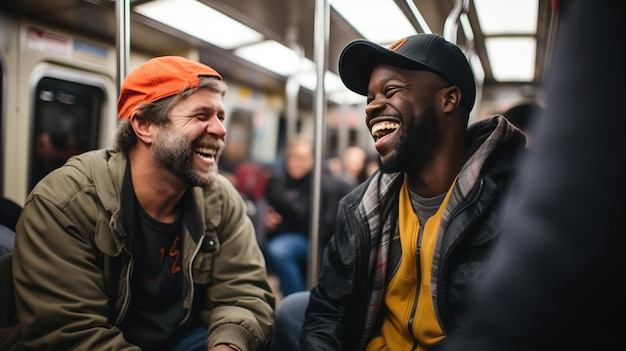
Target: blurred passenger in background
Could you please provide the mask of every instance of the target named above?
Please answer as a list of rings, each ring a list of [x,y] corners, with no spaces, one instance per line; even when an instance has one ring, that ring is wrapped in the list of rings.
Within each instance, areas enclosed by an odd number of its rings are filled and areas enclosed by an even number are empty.
[[[325,162],[325,166],[328,172],[329,172],[334,175],[338,176],[342,176],[343,170],[342,160],[340,156],[335,154],[332,154],[327,157],[324,162]]]
[[[8,198],[2,197],[0,200],[0,224],[5,226],[12,230],[15,230],[17,222],[22,211],[22,206],[21,206],[12,200]]]
[[[349,183],[355,186],[361,183],[367,179],[367,175],[365,167],[366,165],[367,154],[365,150],[358,146],[354,145],[345,149],[343,153],[342,161],[343,173]]]
[[[268,166],[247,161],[241,163],[236,166],[232,175],[232,180],[245,201],[248,215],[251,219],[254,225],[258,243],[262,246],[265,242],[268,229],[273,229],[273,225],[266,223],[269,207],[265,198],[265,191],[269,176],[271,173]]]
[[[268,228],[267,241],[263,247],[269,271],[277,276],[280,282],[280,289],[283,296],[306,289],[305,272],[308,259],[308,253],[311,219],[312,186],[314,161],[314,150],[312,141],[308,137],[301,135],[297,135],[290,142],[285,151],[284,166],[284,171],[273,174],[268,181],[265,193],[266,200],[271,208],[268,221],[274,228]],[[325,169],[322,179],[321,209],[319,231],[319,246],[322,252],[328,240],[335,222],[338,202],[352,188],[349,184],[329,171]]]
[[[626,66],[622,55],[616,54],[616,39],[626,37],[623,3],[610,0],[562,0],[553,2],[559,15],[559,26],[549,73],[545,84],[546,118],[541,119],[534,130],[534,143],[523,163],[519,185],[507,200],[503,235],[479,288],[477,299],[462,331],[450,330],[450,338],[440,351],[560,351],[625,350],[626,310],[626,262],[624,258],[626,236],[623,201],[626,197],[626,137],[626,115],[624,108]]]
[[[379,168],[379,155],[377,154],[370,154],[372,155],[368,155],[365,166],[365,170],[367,177],[369,177],[375,173]]]
[[[535,102],[523,102],[513,106],[503,113],[503,114],[509,121],[523,132],[526,138],[526,148],[530,148],[532,141],[532,129],[537,120],[541,119],[544,111],[542,106]]]
[[[12,252],[14,247],[15,235],[15,231],[4,225],[0,224],[0,256]]]
[[[32,171],[29,191],[40,180],[53,170],[59,168],[65,163],[66,159],[61,155],[59,142],[53,139],[53,137],[49,131],[42,131],[35,137],[34,154]]]
[[[2,197],[4,198],[0,198],[0,255],[2,255],[13,251],[15,236],[16,224],[22,211],[22,207],[10,199]]]

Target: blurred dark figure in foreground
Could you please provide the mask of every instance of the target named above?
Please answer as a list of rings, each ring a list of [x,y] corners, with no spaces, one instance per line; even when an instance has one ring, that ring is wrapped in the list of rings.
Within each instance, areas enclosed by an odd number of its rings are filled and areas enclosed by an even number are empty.
[[[505,112],[503,114],[509,121],[523,132],[526,138],[526,147],[529,148],[532,143],[532,137],[533,133],[532,129],[537,120],[541,118],[544,110],[537,102],[525,102],[514,105]]]
[[[625,142],[626,120],[622,104],[626,91],[624,81],[626,68],[623,58],[616,54],[616,39],[626,35],[623,19],[623,3],[606,0],[552,1],[559,11],[560,21],[550,75],[546,87],[546,116],[536,125],[534,142],[528,156],[524,161],[520,187],[508,198],[506,228],[481,287],[478,302],[469,318],[467,328],[460,332],[450,331],[447,344],[437,351],[620,350],[625,348],[624,331],[626,327],[626,288],[622,280],[626,275],[626,264],[623,257],[626,244],[622,206],[615,204],[626,197]]]

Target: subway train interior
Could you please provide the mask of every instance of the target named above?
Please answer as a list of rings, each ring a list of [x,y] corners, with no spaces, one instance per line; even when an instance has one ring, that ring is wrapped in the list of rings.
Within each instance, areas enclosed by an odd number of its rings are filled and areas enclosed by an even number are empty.
[[[372,152],[371,137],[363,122],[365,98],[351,93],[343,86],[337,75],[338,58],[343,47],[354,39],[365,38],[387,45],[400,38],[420,32],[441,34],[461,47],[470,59],[477,78],[478,98],[471,118],[475,120],[503,111],[507,106],[524,99],[541,100],[541,89],[549,64],[557,17],[548,0],[159,0],[3,0],[0,4],[0,136],[0,193],[21,205],[34,183],[51,169],[40,169],[37,163],[45,149],[43,144],[51,140],[66,157],[88,150],[111,146],[117,122],[116,111],[117,94],[120,82],[129,71],[149,58],[164,55],[181,55],[210,65],[223,75],[230,88],[224,99],[227,109],[227,150],[233,159],[269,163],[275,159],[289,136],[299,132],[315,134],[324,155],[339,154],[349,145],[360,145]],[[292,61],[281,61],[280,51],[284,51]],[[498,61],[503,52],[505,57],[504,70]],[[498,54],[493,48],[510,45]],[[490,19],[505,27],[490,26]]]

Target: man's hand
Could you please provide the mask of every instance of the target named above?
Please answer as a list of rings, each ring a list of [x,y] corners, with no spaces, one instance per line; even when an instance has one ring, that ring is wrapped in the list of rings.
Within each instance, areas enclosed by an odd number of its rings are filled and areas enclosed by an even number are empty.
[[[264,223],[267,231],[269,232],[273,232],[281,221],[282,221],[282,216],[277,212],[270,206],[269,206],[265,215],[264,219]]]

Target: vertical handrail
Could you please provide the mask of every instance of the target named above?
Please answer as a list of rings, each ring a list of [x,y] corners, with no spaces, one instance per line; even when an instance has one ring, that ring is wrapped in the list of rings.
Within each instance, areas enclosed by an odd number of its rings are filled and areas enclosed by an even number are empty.
[[[116,76],[117,74],[117,82],[118,96],[120,91],[122,83],[126,76],[128,71],[127,65],[129,60],[130,26],[130,0],[116,0],[116,25],[117,23],[116,40],[117,66]]]
[[[309,242],[307,282],[309,289],[313,287],[317,281],[319,270],[319,239],[321,211],[323,158],[325,134],[326,96],[324,80],[327,64],[327,55],[329,39],[330,15],[330,6],[327,0],[315,0],[314,37],[314,61],[316,65],[317,80],[314,103],[315,125],[315,164],[313,176],[313,182],[311,203],[312,213]]]
[[[462,14],[467,14],[469,10],[469,0],[456,0],[453,8],[446,19],[444,26],[444,37],[450,42],[456,44],[457,40],[457,31],[460,18]]]

